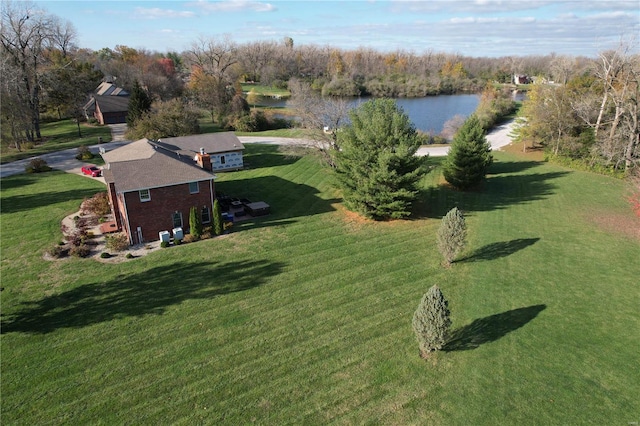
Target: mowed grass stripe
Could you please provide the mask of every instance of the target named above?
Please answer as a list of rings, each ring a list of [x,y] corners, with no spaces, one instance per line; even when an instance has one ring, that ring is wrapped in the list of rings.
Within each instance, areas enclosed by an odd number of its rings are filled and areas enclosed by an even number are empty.
[[[617,214],[622,213],[621,186],[609,179],[576,173],[557,174],[564,169],[549,165],[529,166],[504,174],[480,193],[453,193],[441,187],[425,192],[430,217],[409,223],[357,223],[323,201],[335,200],[335,189],[313,159],[281,160],[269,154],[258,168],[223,175],[278,207],[272,216],[246,225],[238,223],[235,232],[225,237],[158,252],[126,264],[125,273],[106,264],[95,280],[95,263],[71,260],[57,271],[60,287],[49,286],[47,272],[31,276],[30,291],[19,285],[16,270],[7,275],[4,265],[3,322],[27,300],[38,300],[84,287],[106,289],[77,305],[115,312],[90,312],[87,320],[74,325],[62,317],[47,333],[3,332],[3,419],[11,423],[123,423],[135,417],[138,424],[353,423],[491,424],[504,423],[531,424],[531,419],[550,424],[569,417],[579,423],[624,420],[620,413],[637,411],[639,403],[631,397],[639,379],[628,367],[640,359],[631,349],[639,341],[628,332],[639,321],[632,305],[640,296],[629,281],[640,272],[634,259],[638,244],[600,229],[590,229],[587,218],[571,219],[578,211],[612,203]],[[449,298],[456,328],[515,309],[546,303],[536,318],[471,350],[440,353],[427,362],[419,359],[410,320],[423,292],[436,282]],[[511,252],[455,264],[450,270],[440,269],[434,234],[441,216],[455,201],[467,207],[471,254],[492,244],[527,238],[541,239]],[[54,221],[37,214],[24,230],[34,232]],[[594,181],[611,192],[602,197],[589,191]],[[501,153],[499,161],[517,169],[518,162]],[[155,293],[136,283],[147,278]],[[190,269],[203,276],[200,281],[183,272]],[[52,356],[44,349],[54,342],[57,348]],[[31,399],[33,389],[47,398]],[[249,185],[255,175],[260,186]],[[273,192],[267,184],[280,183]]]

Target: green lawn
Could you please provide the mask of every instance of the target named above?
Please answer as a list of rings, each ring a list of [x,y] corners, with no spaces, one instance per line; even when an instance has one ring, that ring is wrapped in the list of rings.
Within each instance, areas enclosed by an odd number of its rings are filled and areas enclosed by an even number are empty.
[[[102,189],[96,181],[62,173],[17,176],[1,180],[2,320],[2,423],[8,425],[61,424],[327,424],[431,424],[454,425],[626,424],[640,420],[640,311],[640,242],[620,230],[638,225],[624,199],[622,181],[499,153],[482,192],[463,194],[440,187],[439,161],[426,179],[414,220],[383,223],[365,222],[344,211],[328,170],[320,167],[316,158],[273,146],[246,145],[249,170],[219,175],[217,190],[271,204],[273,215],[253,222],[238,223],[227,236],[157,251],[117,266],[84,259],[46,262],[41,254],[60,239],[59,220],[76,210],[82,198]],[[425,290],[437,283],[450,302],[456,338],[443,351],[424,361],[419,356],[410,320]],[[442,215],[455,204],[468,214],[469,248],[449,271],[441,268],[434,235]]]
[[[99,143],[100,136],[105,143],[111,141],[111,134],[109,126],[89,125],[83,122],[80,126],[82,137],[78,137],[78,128],[76,123],[70,119],[57,121],[41,123],[41,133],[43,137],[42,141],[35,144],[31,144],[28,149],[21,151],[17,151],[13,145],[9,147],[2,143],[1,163],[5,163],[66,149],[78,147],[82,145],[94,145]]]

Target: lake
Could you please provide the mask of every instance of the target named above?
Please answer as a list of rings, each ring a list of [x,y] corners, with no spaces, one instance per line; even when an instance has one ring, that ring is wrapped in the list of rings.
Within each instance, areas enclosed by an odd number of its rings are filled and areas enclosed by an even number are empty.
[[[456,115],[460,115],[466,118],[473,113],[479,104],[480,96],[477,94],[458,94],[456,95],[442,95],[419,98],[395,98],[396,103],[409,117],[417,129],[426,132],[433,134],[438,134],[442,132],[444,124]],[[260,103],[266,106],[279,107],[287,107],[287,100],[275,99],[264,98]],[[362,97],[351,100],[354,107],[370,99],[369,97]],[[521,93],[515,96],[515,100],[522,100],[525,96]]]
[[[456,115],[469,116],[476,108],[479,102],[479,95],[473,94],[465,94],[461,95],[443,95],[420,98],[398,98],[394,99],[397,103],[409,117],[415,126],[417,130],[438,134],[443,130],[444,123]],[[264,98],[259,103],[263,105],[273,107],[287,107],[287,100],[275,99]],[[352,103],[354,107],[372,98],[366,97],[361,97],[352,99]]]

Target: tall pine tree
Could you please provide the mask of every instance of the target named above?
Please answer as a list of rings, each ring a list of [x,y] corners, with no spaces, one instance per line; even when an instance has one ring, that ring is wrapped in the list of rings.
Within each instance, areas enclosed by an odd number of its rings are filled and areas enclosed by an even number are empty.
[[[455,187],[464,190],[468,189],[480,183],[486,175],[487,171],[493,160],[490,143],[486,140],[485,133],[477,116],[474,114],[469,117],[458,131],[455,136],[443,166],[443,174],[446,180]]]
[[[128,108],[127,123],[129,127],[133,127],[140,118],[151,109],[151,100],[146,91],[142,88],[137,80],[136,80],[129,99]]]
[[[335,154],[336,172],[347,208],[376,220],[405,218],[410,215],[411,206],[417,195],[417,184],[424,172],[423,159],[415,155],[421,143],[416,132],[407,115],[390,99],[374,99],[363,104],[350,112],[351,124],[338,131],[338,144],[342,149]]]

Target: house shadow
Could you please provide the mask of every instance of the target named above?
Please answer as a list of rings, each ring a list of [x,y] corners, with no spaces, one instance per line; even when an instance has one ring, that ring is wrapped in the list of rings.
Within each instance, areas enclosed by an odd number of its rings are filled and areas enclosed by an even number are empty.
[[[24,302],[17,312],[2,318],[1,333],[20,332],[38,334],[44,334],[65,328],[79,328],[124,317],[138,317],[146,315],[162,315],[169,306],[176,305],[188,300],[201,299],[209,299],[237,292],[249,290],[268,282],[269,278],[281,273],[285,264],[266,260],[247,261],[241,260],[224,263],[207,262],[189,263],[179,263],[153,268],[142,273],[119,277],[109,282],[97,282],[81,285],[73,289],[32,302]]]
[[[540,304],[516,309],[482,318],[474,320],[472,323],[457,329],[452,333],[448,341],[442,349],[447,352],[469,350],[475,349],[483,344],[493,342],[518,329],[524,326],[535,318],[541,312],[546,308],[546,304]]]
[[[309,216],[330,212],[336,209],[331,205],[342,200],[335,199],[324,199],[318,196],[320,191],[308,185],[296,183],[271,175],[245,179],[231,180],[216,183],[216,192],[241,199],[245,198],[253,202],[264,201],[270,206],[270,214],[266,216],[256,216],[239,222],[233,226],[250,227],[259,227],[266,226],[270,223],[275,225],[291,223],[294,218]]]
[[[534,244],[541,239],[539,238],[528,238],[526,239],[516,239],[509,241],[491,243],[476,250],[474,252],[467,256],[457,260],[454,262],[469,262],[488,261],[508,256]]]

